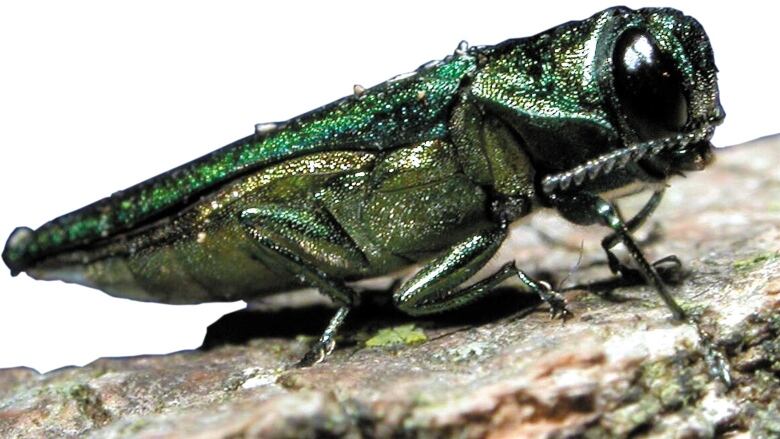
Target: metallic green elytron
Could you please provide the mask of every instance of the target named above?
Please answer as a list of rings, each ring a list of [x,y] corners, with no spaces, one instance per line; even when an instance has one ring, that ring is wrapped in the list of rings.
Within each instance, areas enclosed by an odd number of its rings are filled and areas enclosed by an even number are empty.
[[[545,283],[534,281],[509,260],[496,272],[482,279],[474,276],[496,254],[513,222],[540,208],[552,208],[576,224],[603,224],[613,231],[603,242],[612,271],[619,275],[640,275],[655,288],[678,319],[688,318],[668,292],[654,265],[647,262],[630,235],[657,206],[669,176],[703,168],[711,159],[711,135],[725,115],[719,103],[712,49],[700,24],[676,10],[615,7],[528,38],[509,40],[495,46],[471,47],[461,42],[454,54],[368,89],[356,86],[354,94],[286,122],[258,124],[254,134],[189,163],[51,221],[36,229],[16,228],[1,255],[13,274],[24,272],[37,279],[56,279],[87,285],[120,297],[168,303],[248,300],[307,287],[317,288],[341,306],[323,335],[301,362],[305,365],[321,360],[334,346],[334,334],[358,299],[349,282],[392,274],[418,263],[422,268],[392,292],[396,306],[412,316],[446,311],[477,299],[513,275],[550,305],[553,315],[566,315],[565,301]],[[631,221],[622,220],[612,200],[643,189],[654,192],[646,206]],[[623,265],[609,249],[622,241],[637,264],[635,269]]]

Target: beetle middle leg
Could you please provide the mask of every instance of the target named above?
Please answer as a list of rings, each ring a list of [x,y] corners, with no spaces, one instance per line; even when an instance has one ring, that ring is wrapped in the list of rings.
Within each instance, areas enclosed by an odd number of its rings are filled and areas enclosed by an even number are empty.
[[[515,275],[530,289],[551,306],[551,315],[565,317],[570,314],[566,308],[564,299],[544,283],[535,281],[511,262],[504,265],[495,273],[487,278],[467,287],[457,288],[479,271],[497,251],[507,234],[506,227],[498,227],[480,230],[455,245],[445,254],[431,261],[418,272],[395,292],[393,298],[397,308],[410,315],[423,315],[441,312],[468,304],[484,296],[503,281]]]
[[[304,367],[312,365],[320,361],[333,350],[338,329],[342,326],[350,310],[357,302],[357,293],[342,282],[331,277],[318,267],[330,267],[334,269],[351,267],[358,268],[366,265],[365,257],[338,225],[323,211],[309,205],[290,206],[272,204],[243,211],[240,220],[256,243],[254,255],[271,269],[296,278],[304,285],[316,288],[322,293],[327,295],[340,306],[320,338],[297,365]]]

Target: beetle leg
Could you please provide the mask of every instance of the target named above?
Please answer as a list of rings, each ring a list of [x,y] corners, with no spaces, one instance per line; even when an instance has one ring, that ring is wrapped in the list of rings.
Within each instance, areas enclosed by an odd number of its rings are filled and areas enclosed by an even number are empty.
[[[298,367],[308,367],[320,362],[328,355],[332,352],[335,347],[335,337],[340,327],[344,324],[347,315],[352,308],[348,306],[343,306],[338,309],[336,313],[329,323],[322,335],[318,340],[307,352],[304,356],[297,364]]]
[[[507,263],[491,276],[472,285],[462,288],[456,288],[478,272],[498,250],[507,233],[503,226],[494,229],[482,230],[457,244],[447,253],[433,260],[402,285],[393,295],[394,302],[399,309],[410,315],[424,315],[449,310],[472,302],[484,296],[503,281],[512,276],[518,276],[525,285],[551,306],[551,313],[553,317],[569,315],[564,299],[547,285],[535,281],[515,266],[514,262]]]
[[[648,283],[654,287],[677,319],[691,324],[696,328],[705,356],[705,361],[709,368],[710,375],[718,378],[729,388],[732,382],[731,378],[730,367],[725,355],[713,345],[711,338],[701,327],[695,319],[687,314],[676,302],[670,294],[660,276],[655,268],[655,264],[649,265],[630,235],[627,227],[620,217],[612,204],[597,198],[594,206],[597,213],[605,224],[614,230],[616,234],[626,247],[639,266],[639,271]],[[676,257],[672,256],[672,262],[679,262]],[[667,257],[656,262],[662,262],[671,258]]]
[[[676,319],[682,320],[686,320],[686,314],[682,308],[678,305],[671,295],[655,267],[648,262],[631,236],[628,227],[612,204],[598,197],[594,197],[592,206],[604,225],[608,226],[613,230],[615,235],[624,245],[638,266],[639,272],[649,285],[653,286],[671,311]]]
[[[696,328],[709,370],[710,374],[717,377],[728,386],[732,385],[729,367],[726,356],[714,346],[709,335],[704,332],[694,317],[688,315],[675,301],[666,287],[654,264],[649,264],[632,238],[627,224],[623,221],[615,207],[607,201],[595,195],[584,192],[557,195],[552,199],[555,205],[563,216],[576,224],[587,225],[599,222],[611,228],[616,236],[624,245],[639,267],[638,271],[648,284],[654,287],[676,319],[691,324]],[[675,262],[677,258],[671,259],[667,257],[657,261],[662,263],[670,261]]]
[[[617,233],[612,233],[603,239],[601,244],[607,256],[609,268],[614,274],[618,274],[625,279],[638,281],[643,280],[642,274],[636,269],[627,266],[618,259],[611,249],[621,241]],[[665,187],[655,191],[647,202],[637,214],[625,223],[626,228],[629,232],[633,232],[643,225],[656,209],[662,200],[665,191]],[[652,264],[664,281],[671,283],[678,282],[681,276],[682,264],[678,257],[674,255],[670,255],[653,262]],[[618,206],[614,205],[613,206],[618,216],[621,216]]]
[[[299,279],[304,285],[316,288],[341,306],[320,338],[307,353],[298,365],[303,367],[312,365],[322,360],[334,349],[336,332],[344,322],[349,311],[356,303],[358,298],[356,292],[341,282],[332,278],[307,260],[317,258],[309,253],[321,253],[323,248],[328,250],[331,264],[351,263],[355,266],[361,266],[365,261],[358,249],[350,244],[351,240],[331,221],[322,213],[310,209],[271,205],[253,209],[248,209],[241,213],[241,221],[255,241],[255,256],[273,269],[282,271]]]
[[[552,200],[560,213],[568,220],[576,224],[585,225],[600,223],[612,229],[617,238],[622,242],[638,266],[639,273],[649,285],[654,287],[676,319],[686,320],[686,314],[679,305],[675,302],[655,268],[645,258],[632,237],[627,225],[620,216],[617,210],[613,204],[593,194],[584,192],[555,195]]]
[[[654,192],[651,197],[638,213],[624,224],[629,232],[633,232],[643,225],[656,209],[660,203],[663,197],[665,189],[662,188]],[[620,262],[616,255],[610,250],[621,241],[617,233],[611,233],[604,238],[601,243],[602,247],[607,255],[609,266],[611,271],[616,274],[622,273],[626,266]],[[619,207],[615,205],[614,207],[618,215],[621,215]]]

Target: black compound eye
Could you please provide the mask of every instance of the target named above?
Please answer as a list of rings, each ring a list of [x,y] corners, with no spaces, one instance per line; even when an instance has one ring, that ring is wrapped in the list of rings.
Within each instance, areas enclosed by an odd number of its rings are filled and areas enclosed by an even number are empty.
[[[684,93],[682,77],[670,56],[661,52],[649,35],[637,29],[631,29],[622,34],[617,41],[613,55],[616,93],[622,108],[626,113],[630,123],[643,138],[656,138],[680,131],[687,122],[688,114],[687,101]]]

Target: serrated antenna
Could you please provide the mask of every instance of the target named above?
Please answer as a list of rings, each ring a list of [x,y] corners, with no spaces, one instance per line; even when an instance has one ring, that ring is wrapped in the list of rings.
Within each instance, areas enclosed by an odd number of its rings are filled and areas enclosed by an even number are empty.
[[[588,161],[581,165],[566,171],[545,177],[542,182],[542,191],[548,195],[558,190],[563,190],[581,185],[585,182],[610,173],[614,170],[625,168],[629,163],[634,163],[648,155],[658,155],[662,150],[681,149],[690,144],[698,142],[711,136],[714,131],[714,127],[708,126],[687,133],[661,139],[634,144],[624,148],[609,152]]]

